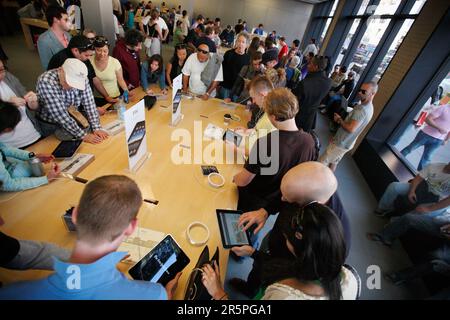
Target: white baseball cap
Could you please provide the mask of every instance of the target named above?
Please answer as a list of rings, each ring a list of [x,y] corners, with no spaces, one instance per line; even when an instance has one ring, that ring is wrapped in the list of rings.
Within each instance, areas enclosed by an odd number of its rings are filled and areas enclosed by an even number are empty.
[[[62,65],[65,75],[65,79],[68,85],[76,89],[84,91],[85,89],[86,80],[88,75],[88,71],[86,65],[81,61],[75,58],[70,58],[65,60],[64,64]]]

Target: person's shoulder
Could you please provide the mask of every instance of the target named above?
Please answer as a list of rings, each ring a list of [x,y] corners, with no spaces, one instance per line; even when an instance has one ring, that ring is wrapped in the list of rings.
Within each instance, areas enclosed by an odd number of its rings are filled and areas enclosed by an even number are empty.
[[[114,65],[121,67],[121,63],[120,62],[117,58],[110,56],[109,58],[111,63]],[[93,61],[92,59],[91,63]]]
[[[38,40],[38,42],[47,41],[49,41],[51,36],[51,32],[52,32],[49,28],[48,30],[39,35]]]
[[[167,293],[165,289],[161,284],[135,280],[123,279],[117,286],[114,290],[116,291],[120,298],[124,298],[123,295],[127,295],[129,297],[133,299],[148,300],[167,300]]]
[[[57,69],[52,69],[47,71],[46,71],[39,76],[38,79],[37,83],[46,83],[50,85],[55,84],[58,82],[58,76]]]
[[[36,280],[30,281],[22,281],[11,284],[1,288],[0,293],[0,300],[35,300],[46,299],[50,298],[45,294],[49,292],[48,291],[49,284],[48,281],[48,278]]]

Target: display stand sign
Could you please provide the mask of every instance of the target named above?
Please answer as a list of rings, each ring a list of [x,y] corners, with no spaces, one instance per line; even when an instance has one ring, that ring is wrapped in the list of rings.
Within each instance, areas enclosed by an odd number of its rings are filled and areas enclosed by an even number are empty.
[[[182,86],[182,74],[178,75],[175,79],[174,77],[173,83],[172,96],[172,111],[171,124],[172,126],[176,126],[184,116],[181,113],[181,108]]]
[[[145,116],[145,103],[143,99],[130,108],[124,113],[126,142],[128,151],[129,167],[130,171],[136,172],[150,156],[147,150]]]

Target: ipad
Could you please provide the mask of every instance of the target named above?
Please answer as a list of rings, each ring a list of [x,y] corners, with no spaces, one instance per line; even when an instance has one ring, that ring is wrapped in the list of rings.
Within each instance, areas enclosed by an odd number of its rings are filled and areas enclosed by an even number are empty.
[[[141,260],[129,270],[129,273],[132,278],[136,280],[141,280],[160,283],[164,286],[189,264],[190,260],[173,238],[171,235],[168,235],[158,244]]]
[[[231,130],[227,129],[224,134],[223,136],[223,140],[226,141],[232,142],[237,146],[239,146],[242,140],[242,135],[238,134]]]
[[[251,245],[250,236],[250,231],[242,231],[238,226],[239,217],[243,212],[239,210],[216,209],[219,226],[222,242],[224,248],[230,248],[236,246]]]
[[[56,148],[53,152],[52,155],[56,158],[69,158],[73,156],[81,144],[83,140],[74,140],[70,141],[62,141]]]
[[[132,157],[137,154],[138,151],[142,141],[145,135],[145,121],[137,122],[129,138],[128,139],[128,144],[129,156]]]
[[[208,166],[202,165],[201,167],[203,175],[206,176],[207,176],[211,173],[219,173],[218,169],[216,168],[218,167],[212,166]]]

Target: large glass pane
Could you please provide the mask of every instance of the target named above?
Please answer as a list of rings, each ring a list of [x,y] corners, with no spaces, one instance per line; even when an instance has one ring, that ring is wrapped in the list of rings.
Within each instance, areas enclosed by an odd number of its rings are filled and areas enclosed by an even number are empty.
[[[447,143],[450,137],[450,73],[448,73],[446,78],[441,82],[432,95],[417,114],[413,122],[405,126],[401,126],[401,131],[395,133],[388,143],[394,149],[399,152],[404,162],[413,170],[420,170],[428,164],[439,162],[448,163],[450,160],[450,143]]]
[[[357,49],[347,69],[354,72],[355,76],[354,76],[356,84],[359,79],[362,73],[366,67],[371,57],[383,35],[391,19],[371,19],[367,28],[363,36],[361,41],[358,45]]]
[[[339,2],[339,0],[334,0],[334,2],[331,10],[329,16],[332,17],[333,17],[336,10],[337,6]]]
[[[323,41],[326,35],[326,33],[329,27],[332,20],[332,18],[327,18],[327,20],[322,33],[320,37],[320,43],[322,46],[323,42]]]
[[[406,19],[402,26],[388,51],[377,70],[377,72],[374,78],[375,81],[379,81],[379,80],[387,68],[392,59],[402,42],[411,27],[414,22],[414,19]]]
[[[334,70],[334,66],[339,65],[342,61],[347,51],[351,41],[360,23],[361,19],[355,19],[347,35],[340,52],[337,58],[333,67]]]
[[[416,0],[415,5],[414,3],[412,10],[411,8],[410,14],[418,14],[421,10],[426,1],[427,0]]]
[[[357,13],[357,15],[363,15],[365,12],[370,0],[364,0],[361,5]]]
[[[401,2],[401,0],[381,0],[378,6],[376,6],[376,9],[374,13],[376,15],[390,14],[394,14],[396,11]]]

